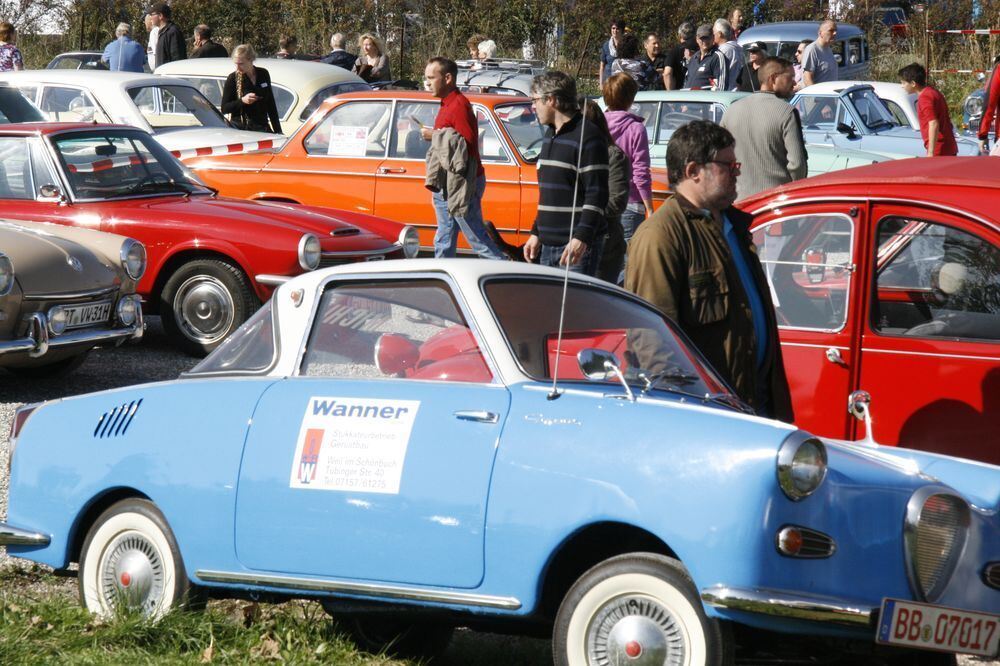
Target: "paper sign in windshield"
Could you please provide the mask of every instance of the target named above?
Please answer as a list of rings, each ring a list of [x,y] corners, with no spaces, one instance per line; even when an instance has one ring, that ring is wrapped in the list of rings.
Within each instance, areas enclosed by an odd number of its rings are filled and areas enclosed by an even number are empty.
[[[413,424],[421,401],[366,399],[339,397],[312,397],[308,402],[298,438],[290,478],[291,488],[398,494],[407,449]]]
[[[340,156],[365,157],[367,149],[368,128],[363,126],[333,126],[330,131],[330,140],[328,154]]]

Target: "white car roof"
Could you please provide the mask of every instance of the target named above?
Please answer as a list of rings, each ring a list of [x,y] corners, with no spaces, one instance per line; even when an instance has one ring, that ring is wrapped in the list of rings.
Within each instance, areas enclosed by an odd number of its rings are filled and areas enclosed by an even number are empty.
[[[24,70],[17,72],[6,72],[0,73],[1,80],[8,80],[16,84],[24,84],[31,81],[43,83],[54,83],[86,87],[93,89],[112,87],[123,88],[135,85],[182,85],[186,87],[195,87],[183,79],[162,77],[144,73],[116,72],[97,70],[56,69],[42,69],[38,70]]]
[[[317,89],[340,83],[356,82],[365,83],[363,79],[352,72],[337,66],[319,62],[271,58],[256,59],[254,65],[268,71],[272,81],[294,90],[301,90],[311,84]],[[235,69],[231,58],[194,58],[171,62],[157,67],[155,71],[156,75],[225,77]]]

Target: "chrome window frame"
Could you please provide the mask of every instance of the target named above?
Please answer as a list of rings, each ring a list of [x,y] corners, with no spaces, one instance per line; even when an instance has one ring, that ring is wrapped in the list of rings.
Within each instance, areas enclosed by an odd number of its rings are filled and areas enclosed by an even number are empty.
[[[93,101],[95,105],[111,123],[116,123],[115,119],[104,107],[99,98],[93,91],[93,89],[72,84],[50,82],[36,81],[33,85],[38,86],[37,97],[38,102],[36,105],[43,114],[48,114],[41,107],[41,100],[48,89],[53,88],[66,88],[85,92]],[[64,121],[54,121],[50,120],[46,122],[66,122]]]

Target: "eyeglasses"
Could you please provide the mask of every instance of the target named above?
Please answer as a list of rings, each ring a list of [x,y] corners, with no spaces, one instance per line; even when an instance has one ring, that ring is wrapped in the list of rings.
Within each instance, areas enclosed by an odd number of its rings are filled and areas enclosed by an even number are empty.
[[[741,162],[735,161],[730,161],[710,160],[706,163],[718,164],[727,168],[728,168],[732,175],[740,175],[742,165]]]
[[[710,41],[714,38],[710,35],[706,35],[708,36],[698,36],[697,39],[699,41]]]

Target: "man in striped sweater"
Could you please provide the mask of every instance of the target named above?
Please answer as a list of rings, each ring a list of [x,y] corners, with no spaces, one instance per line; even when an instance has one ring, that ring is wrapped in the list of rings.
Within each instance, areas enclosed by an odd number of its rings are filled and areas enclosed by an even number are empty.
[[[552,71],[534,77],[531,89],[532,104],[540,124],[549,127],[537,161],[539,193],[538,212],[529,238],[523,249],[526,261],[551,266],[568,266],[572,271],[595,275],[599,266],[605,221],[603,215],[608,199],[608,148],[606,138],[590,123],[586,122],[578,107],[575,79],[562,72]]]
[[[767,189],[807,176],[807,155],[797,110],[788,103],[794,88],[794,68],[788,60],[781,58],[767,58],[758,70],[761,91],[737,100],[726,111],[720,123],[735,137],[736,158],[742,165],[741,177],[737,181],[737,198],[742,199]]]

